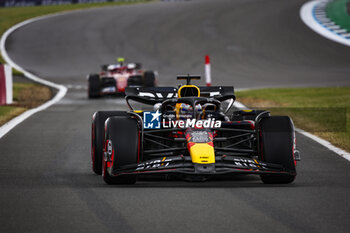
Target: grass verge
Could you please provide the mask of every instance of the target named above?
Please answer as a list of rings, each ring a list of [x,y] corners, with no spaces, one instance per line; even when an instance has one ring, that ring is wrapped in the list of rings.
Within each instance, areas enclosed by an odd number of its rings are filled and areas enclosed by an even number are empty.
[[[27,109],[23,107],[5,106],[0,106],[0,126],[4,124],[13,118],[27,110]]]
[[[270,110],[273,115],[289,115],[293,120],[296,126],[322,138],[330,142],[334,145],[350,152],[350,87],[342,87],[340,88],[288,88],[266,89],[244,91],[236,92],[237,100],[253,108],[265,109]]]
[[[52,95],[51,89],[45,86],[39,84],[33,83],[14,83],[13,90],[14,103],[10,105],[0,106],[0,126],[7,122],[18,115],[31,108],[37,107],[45,102],[50,99],[51,99]]]
[[[350,32],[350,16],[347,11],[347,5],[349,2],[349,0],[336,0],[329,3],[328,4],[326,8],[326,13],[328,18],[329,18],[338,25],[343,28]]]

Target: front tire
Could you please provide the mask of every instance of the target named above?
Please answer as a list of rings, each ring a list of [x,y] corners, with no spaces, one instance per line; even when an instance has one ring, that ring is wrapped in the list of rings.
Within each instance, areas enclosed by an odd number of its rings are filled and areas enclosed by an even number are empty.
[[[267,174],[261,175],[261,179],[264,183],[269,184],[287,184],[293,182],[296,176],[296,165],[294,157],[294,126],[292,121],[289,117],[285,116],[270,116],[262,119],[260,123],[261,143],[262,152],[261,159],[268,163],[279,164],[283,166],[288,174]]]
[[[116,116],[127,116],[127,113],[122,111],[97,111],[99,112],[95,112],[92,118],[91,144],[91,151],[92,169],[96,174],[101,175],[102,173],[102,163],[104,144],[104,128],[105,122],[109,117]]]
[[[106,121],[105,142],[105,154],[106,152],[109,162],[105,156],[103,163],[103,174],[102,172],[103,180],[108,184],[134,184],[136,181],[136,175],[126,175],[112,176],[111,174],[114,169],[118,169],[125,165],[138,163],[139,155],[139,145],[140,136],[139,131],[138,124],[137,120],[132,118],[123,116],[117,117],[111,117]]]
[[[96,98],[100,96],[100,79],[98,74],[90,74],[88,77],[88,97],[91,98]]]

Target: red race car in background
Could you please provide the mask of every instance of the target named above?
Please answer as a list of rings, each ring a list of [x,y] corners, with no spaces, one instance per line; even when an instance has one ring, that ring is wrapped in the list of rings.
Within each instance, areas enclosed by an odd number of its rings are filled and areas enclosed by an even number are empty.
[[[152,87],[156,86],[157,72],[153,71],[145,71],[141,69],[141,63],[130,63],[124,64],[124,58],[118,58],[118,64],[102,65],[102,71],[98,74],[89,74],[87,78],[88,80],[88,98],[96,98],[108,95],[117,95],[122,94],[123,96],[126,87]]]

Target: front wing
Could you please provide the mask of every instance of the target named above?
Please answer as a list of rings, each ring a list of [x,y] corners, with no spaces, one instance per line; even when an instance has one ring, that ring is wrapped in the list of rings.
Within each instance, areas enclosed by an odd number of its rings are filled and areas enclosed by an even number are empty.
[[[162,174],[178,174],[191,175],[212,176],[238,173],[253,174],[282,174],[288,175],[295,174],[286,170],[282,165],[267,163],[253,159],[243,157],[231,156],[227,156],[216,156],[216,162],[213,164],[194,164],[189,156],[178,156],[164,157],[160,159],[154,159],[139,163],[127,165],[115,170],[111,171],[111,176],[132,175]]]

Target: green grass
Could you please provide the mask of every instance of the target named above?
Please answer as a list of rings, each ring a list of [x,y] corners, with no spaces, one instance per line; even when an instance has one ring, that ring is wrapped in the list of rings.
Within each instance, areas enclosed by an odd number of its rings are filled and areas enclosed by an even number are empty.
[[[39,85],[38,84],[32,83],[14,83],[13,86],[13,100],[16,101],[20,101],[20,96],[22,92],[26,89],[30,89],[34,88]]]
[[[14,103],[11,105],[0,106],[0,126],[18,115],[31,108],[41,105],[52,97],[52,94],[50,88],[39,84],[33,83],[13,83],[13,99]]]
[[[7,114],[10,110],[11,112],[11,109],[15,108],[11,106],[1,106],[0,109],[0,116]]]
[[[333,144],[350,152],[350,87],[342,87],[340,88],[289,88],[267,89],[253,90],[237,92],[237,100],[251,107],[255,107],[270,110],[273,115],[290,115],[297,127],[303,129],[329,141]]]
[[[23,107],[7,106],[0,106],[0,126],[4,124],[16,116],[22,113],[27,109]]]
[[[153,0],[136,0],[132,1],[114,2],[97,3],[75,4],[44,6],[20,7],[0,8],[0,36],[8,29],[12,26],[20,22],[31,18],[48,14],[66,11],[89,8],[98,7],[110,6],[119,5],[131,4],[143,2],[149,2]],[[0,55],[0,63],[4,63],[3,59]]]
[[[333,21],[338,25],[350,32],[350,16],[347,12],[347,8],[346,4],[350,1],[348,0],[336,0],[329,3],[328,4],[326,8],[326,13],[328,18],[329,18]]]

